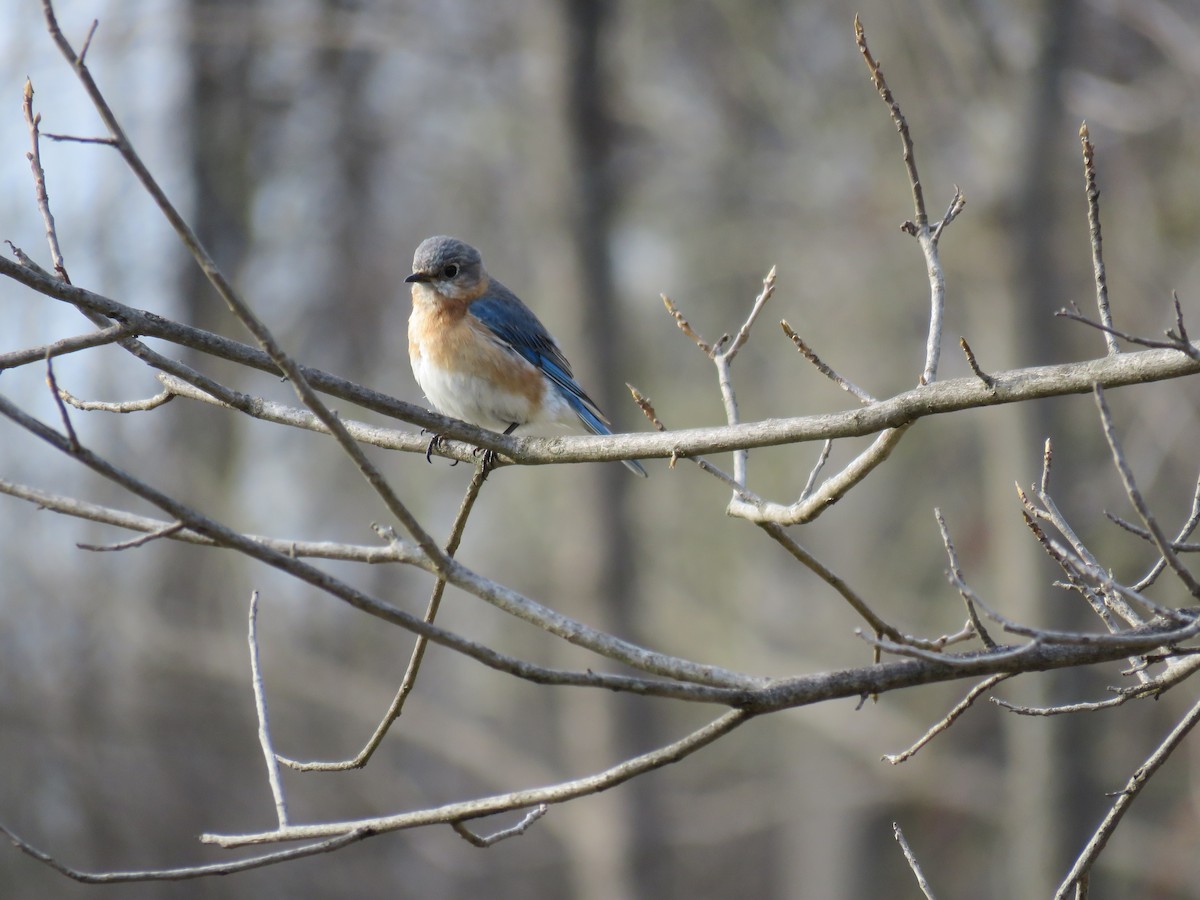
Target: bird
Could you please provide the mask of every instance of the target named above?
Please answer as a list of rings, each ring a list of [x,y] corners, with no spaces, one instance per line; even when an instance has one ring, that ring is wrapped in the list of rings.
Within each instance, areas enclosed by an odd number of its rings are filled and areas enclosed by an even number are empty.
[[[609,420],[575,380],[568,360],[545,326],[516,295],[486,272],[479,251],[457,238],[441,235],[427,238],[416,249],[411,273],[404,281],[411,284],[412,304],[408,330],[410,362],[417,383],[437,412],[508,435],[521,426],[546,423],[573,424],[576,419],[594,434],[612,435]],[[621,461],[638,476],[647,477],[646,469],[636,460]],[[427,452],[427,458],[438,439],[435,435]]]

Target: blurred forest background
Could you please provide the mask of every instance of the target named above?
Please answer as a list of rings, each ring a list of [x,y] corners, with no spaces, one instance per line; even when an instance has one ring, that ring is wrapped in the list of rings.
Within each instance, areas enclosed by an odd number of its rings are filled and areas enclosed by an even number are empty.
[[[452,233],[480,247],[489,269],[538,311],[620,431],[648,428],[622,383],[638,385],[671,428],[724,422],[712,366],[662,311],[665,291],[709,340],[739,326],[772,263],[780,289],[733,371],[746,420],[838,410],[854,405],[805,362],[772,322],[785,317],[833,367],[881,398],[914,385],[923,360],[929,289],[917,244],[896,227],[913,212],[895,133],[852,40],[855,11],[909,119],[931,214],[940,214],[960,184],[968,206],[941,243],[949,290],[943,378],[967,373],[955,340],[965,334],[989,371],[1101,355],[1101,335],[1051,315],[1070,302],[1094,308],[1078,126],[1086,118],[1097,147],[1110,290],[1118,327],[1154,336],[1170,325],[1172,289],[1200,332],[1200,7],[1192,0],[859,0],[659,0],[603,3],[544,0],[61,0],[58,17],[78,48],[93,17],[101,21],[87,61],[136,146],[227,273],[297,359],[419,403],[405,348],[410,254],[426,235]],[[225,879],[102,889],[73,884],[13,850],[0,848],[3,897],[661,897],[866,898],[919,896],[890,830],[897,820],[943,897],[1048,897],[1120,786],[1190,702],[1195,687],[1087,718],[1027,719],[982,704],[908,764],[886,765],[968,689],[959,683],[788,712],[752,723],[698,755],[602,795],[554,808],[524,836],[479,851],[444,827],[379,837],[341,852]],[[1,499],[0,520],[0,820],[71,865],[94,869],[158,867],[229,858],[194,841],[200,831],[253,831],[272,824],[247,670],[244,616],[251,589],[261,590],[260,637],[278,751],[296,758],[340,758],[357,752],[394,695],[411,638],[232,554],[158,543],[102,555],[74,547],[128,536]],[[458,555],[470,566],[568,614],[655,648],[749,672],[782,676],[866,664],[871,657],[844,602],[747,523],[725,517],[726,490],[692,466],[657,463],[642,483],[616,465],[506,468],[487,484]],[[1013,618],[1051,627],[1088,624],[1022,524],[1012,484],[1038,478],[1044,437],[1056,441],[1055,497],[1086,539],[1123,576],[1150,566],[1150,551],[1103,520],[1102,510],[1127,511],[1087,396],[923,420],[868,482],[796,536],[905,631],[937,635],[962,625],[931,510],[943,508],[973,587]],[[699,726],[710,709],[521,683],[434,648],[407,711],[365,772],[286,776],[295,821],[382,814],[583,775]],[[330,441],[181,400],[146,415],[73,414],[83,442],[240,529],[282,537],[368,542],[383,511]],[[246,340],[116,155],[104,147],[45,142],[41,152],[68,269],[77,285]],[[47,35],[35,0],[7,0],[0,56],[0,234],[49,267],[27,161],[19,98],[28,74],[46,132],[99,134],[100,123]],[[1195,898],[1200,882],[1200,747],[1193,739],[1157,776],[1104,855],[1092,896]],[[1110,398],[1140,484],[1170,528],[1185,516],[1199,461],[1196,385],[1186,381],[1115,391]],[[143,508],[10,426],[0,440],[0,477],[117,506]],[[581,653],[452,590],[441,613],[445,626],[542,663],[588,665]],[[447,531],[470,468],[372,453],[435,535]],[[85,399],[125,400],[158,391],[150,371],[113,346],[59,360],[59,383]],[[3,351],[87,329],[72,308],[0,282]],[[996,694],[1030,704],[1097,698],[1121,679],[1117,666],[1007,681]],[[751,453],[751,486],[772,499],[794,500],[820,448],[801,446]],[[401,567],[329,568],[411,611],[422,610],[432,579]],[[39,366],[0,378],[4,393],[56,421]],[[189,360],[244,391],[295,402],[285,384],[203,360]]]

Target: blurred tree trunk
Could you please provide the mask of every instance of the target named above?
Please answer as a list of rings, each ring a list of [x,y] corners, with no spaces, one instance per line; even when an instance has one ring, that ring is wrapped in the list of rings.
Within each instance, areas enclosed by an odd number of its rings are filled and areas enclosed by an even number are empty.
[[[1077,186],[1078,152],[1074,151],[1075,169],[1068,168],[1075,126],[1068,122],[1063,100],[1064,75],[1071,63],[1071,35],[1079,25],[1075,0],[1048,0],[1040,5],[1041,26],[1034,31],[1042,40],[1032,78],[1033,92],[1027,99],[1025,139],[1015,152],[1015,199],[1006,230],[1011,239],[1013,315],[1011,321],[1011,359],[1023,365],[1060,359],[1062,332],[1054,333],[1051,316],[1067,296],[1057,238],[1066,230],[1084,229],[1082,189],[1075,204],[1067,188]],[[1087,780],[1080,754],[1087,755],[1084,718],[1063,716],[1033,720],[1008,715],[1001,720],[1004,728],[1008,805],[1004,815],[1006,879],[1010,896],[1049,896],[1064,870],[1074,836],[1084,834],[1080,796]],[[1055,576],[1035,542],[1019,533],[996,549],[1003,568],[998,594],[1013,603],[1016,617],[1024,621],[1045,621],[1047,606],[1058,611],[1049,627],[1066,628],[1081,622],[1064,604],[1047,604],[1047,584]],[[988,448],[998,466],[1001,459],[1027,461],[1026,471],[1037,474],[1043,441],[1071,425],[1070,412],[1058,404],[1023,404],[1013,428],[993,419]],[[1075,673],[1070,672],[1022,685],[1021,702],[1033,705],[1052,704],[1056,696]],[[999,514],[1012,514],[1013,496],[1007,489],[991,506]]]
[[[608,103],[613,88],[605,59],[619,5],[603,0],[580,0],[562,5],[565,37],[564,107],[568,180],[564,210],[578,286],[575,293],[583,319],[585,370],[595,374],[588,383],[602,409],[611,412],[627,402],[622,373],[626,371],[622,315],[615,294],[611,254],[613,224],[621,202],[621,186],[610,165],[615,126]],[[607,816],[608,852],[596,855],[593,834],[581,834],[578,850],[591,858],[584,865],[580,896],[608,897],[663,896],[669,864],[664,861],[658,797],[649,779],[630,791],[609,795],[592,812]],[[641,485],[623,466],[605,465],[594,469],[595,550],[588,558],[595,571],[581,574],[581,583],[592,586],[591,610],[604,627],[633,640],[638,640],[638,611],[641,589],[628,492]],[[612,723],[609,752],[616,758],[644,751],[659,738],[646,704],[631,698],[595,693],[586,698],[587,711],[580,708],[581,696],[572,698],[573,715],[604,716]]]
[[[255,14],[255,4],[232,0],[187,0],[183,8],[183,30],[188,63],[179,126],[187,136],[183,168],[189,178],[190,202],[183,204],[189,222],[210,255],[235,285],[249,253],[251,208],[256,182],[251,159],[255,136],[260,127],[251,86],[255,47],[247,18]],[[238,452],[236,422],[215,408],[188,419],[192,427],[170,431],[168,452],[179,472],[189,472],[194,481],[188,493],[204,497],[209,511],[219,515],[228,508],[228,489]],[[177,292],[178,318],[201,328],[236,335],[230,314],[190,255],[181,258]],[[186,551],[172,544],[161,551],[157,593],[163,602],[162,609],[189,622],[202,613],[194,600],[198,580],[182,559]],[[182,359],[221,379],[225,367],[182,349]]]

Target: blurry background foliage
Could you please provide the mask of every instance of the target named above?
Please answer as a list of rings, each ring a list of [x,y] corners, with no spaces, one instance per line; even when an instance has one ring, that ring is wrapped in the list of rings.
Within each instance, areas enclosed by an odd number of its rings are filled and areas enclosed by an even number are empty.
[[[1200,8],[1190,0],[861,0],[661,0],[613,3],[441,0],[61,0],[58,17],[78,46],[93,16],[102,22],[87,61],[143,156],[251,303],[297,359],[418,402],[405,348],[410,253],[428,234],[453,233],[480,247],[490,270],[536,309],[622,431],[648,427],[622,386],[637,384],[671,428],[723,421],[711,366],[662,311],[664,291],[710,340],[740,324],[770,265],[779,266],[779,291],[734,370],[746,420],[853,406],[800,357],[772,322],[786,317],[831,365],[879,397],[913,386],[923,358],[928,289],[919,250],[897,227],[912,211],[895,134],[852,41],[856,10],[911,123],[931,214],[944,209],[958,183],[969,204],[942,243],[949,290],[943,378],[967,373],[955,340],[965,334],[987,370],[1099,356],[1099,334],[1051,316],[1068,302],[1091,303],[1092,284],[1077,128],[1086,118],[1098,151],[1110,291],[1119,327],[1149,335],[1168,327],[1173,288],[1195,321],[1200,304]],[[1072,721],[1019,719],[982,705],[913,761],[893,769],[878,757],[902,749],[964,692],[956,683],[886,697],[855,712],[852,700],[760,720],[694,757],[604,795],[556,808],[526,835],[481,852],[442,827],[377,838],[345,852],[220,880],[111,889],[119,897],[903,897],[917,894],[889,828],[896,819],[945,897],[1046,897],[1123,780],[1178,715],[1186,696]],[[409,637],[232,555],[158,543],[119,554],[84,554],[74,542],[118,540],[111,530],[0,502],[0,818],[71,864],[92,868],[152,867],[225,857],[193,841],[200,830],[258,830],[271,821],[245,665],[244,617],[251,588],[263,591],[259,629],[279,751],[321,759],[353,753],[388,704],[408,654]],[[459,552],[470,566],[570,614],[665,651],[769,675],[866,663],[850,610],[747,523],[724,517],[725,489],[690,466],[657,463],[644,484],[614,466],[511,467],[492,477]],[[1049,626],[1072,621],[1076,600],[1048,586],[1054,576],[1022,525],[1012,485],[1038,477],[1044,436],[1057,445],[1056,497],[1093,548],[1132,571],[1149,564],[1146,550],[1102,521],[1103,508],[1125,511],[1090,399],[1070,398],[922,421],[870,481],[797,536],[903,629],[936,635],[962,624],[931,511],[943,507],[974,587],[1011,616]],[[365,772],[290,778],[293,819],[371,815],[581,775],[705,721],[708,709],[530,686],[434,649],[403,719]],[[331,442],[178,400],[152,415],[74,415],[82,440],[248,532],[366,542],[380,509]],[[125,302],[243,337],[111,150],[43,142],[49,190],[72,280]],[[44,30],[38,2],[8,0],[0,45],[0,235],[47,263],[29,172],[19,92],[30,75],[45,131],[96,134],[99,123]],[[1193,740],[1139,801],[1101,862],[1111,896],[1195,897],[1198,749]],[[1171,522],[1184,515],[1197,464],[1196,388],[1185,380],[1110,395],[1141,488]],[[9,427],[0,443],[3,476],[127,508],[131,500]],[[443,624],[542,662],[577,665],[583,656],[451,590]],[[373,452],[435,534],[447,529],[470,470]],[[150,372],[111,347],[60,360],[62,386],[89,399],[128,399],[156,392]],[[5,282],[0,287],[5,351],[85,330],[76,311]],[[996,692],[1027,704],[1101,696],[1116,668],[1010,681]],[[751,483],[767,497],[795,497],[818,447],[753,452]],[[7,898],[93,896],[13,851],[0,852],[0,883]],[[423,605],[430,580],[400,567],[332,567],[411,611]],[[53,419],[40,369],[4,373],[4,392]],[[236,386],[293,402],[288,387],[262,378]],[[591,33],[599,68],[577,80]]]

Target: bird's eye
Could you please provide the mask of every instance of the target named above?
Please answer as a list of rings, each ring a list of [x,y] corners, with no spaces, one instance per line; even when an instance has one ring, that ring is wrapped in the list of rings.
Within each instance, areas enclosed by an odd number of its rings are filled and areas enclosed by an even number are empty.
[[[451,263],[445,266],[443,270],[443,273],[446,278],[453,279],[459,272],[459,265]]]

